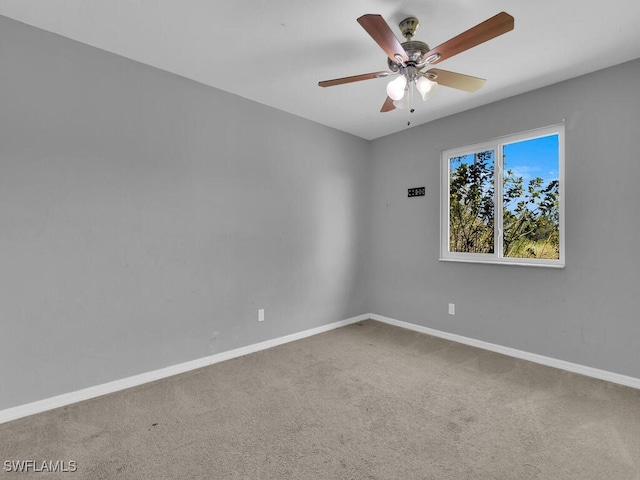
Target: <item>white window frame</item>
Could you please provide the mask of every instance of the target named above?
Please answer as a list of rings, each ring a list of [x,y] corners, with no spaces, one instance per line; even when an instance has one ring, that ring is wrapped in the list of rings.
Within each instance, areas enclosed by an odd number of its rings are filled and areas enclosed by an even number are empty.
[[[565,199],[564,176],[565,154],[565,131],[564,124],[558,124],[502,137],[466,146],[443,150],[441,154],[441,205],[440,218],[441,222],[440,261],[501,264],[563,268],[565,264],[565,218],[564,207]],[[512,258],[503,256],[503,162],[503,145],[558,134],[559,164],[559,259]],[[450,247],[449,214],[450,158],[481,152],[494,149],[494,253],[488,254],[481,253],[451,252]]]

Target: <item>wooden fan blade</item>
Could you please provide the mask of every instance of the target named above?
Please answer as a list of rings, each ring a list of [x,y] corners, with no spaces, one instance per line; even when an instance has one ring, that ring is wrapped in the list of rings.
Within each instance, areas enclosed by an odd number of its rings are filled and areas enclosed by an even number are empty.
[[[427,71],[426,73],[436,75],[434,81],[441,85],[469,92],[474,92],[480,89],[486,82],[486,80],[481,78],[475,77],[453,72],[434,68]]]
[[[430,63],[435,64],[487,41],[510,31],[514,29],[514,18],[505,12],[501,12],[493,17],[477,25],[429,51],[425,56],[425,58],[438,53],[440,57]]]
[[[388,112],[393,110],[397,107],[393,104],[393,100],[389,97],[387,97],[380,111],[381,112]]]
[[[321,81],[317,84],[321,87],[326,87],[338,85],[376,78],[385,77],[391,74],[391,72],[383,71],[375,72],[364,74],[352,76],[329,80]]]
[[[407,61],[408,57],[405,50],[381,15],[373,14],[366,14],[357,19],[358,22],[385,52],[393,62],[399,62],[395,55],[399,55],[403,61]]]

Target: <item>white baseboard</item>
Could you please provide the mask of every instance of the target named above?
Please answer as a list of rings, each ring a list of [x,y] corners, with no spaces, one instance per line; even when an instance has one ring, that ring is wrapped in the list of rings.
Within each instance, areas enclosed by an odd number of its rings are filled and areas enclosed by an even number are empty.
[[[0,424],[45,411],[108,394],[217,363],[253,353],[369,319],[483,349],[544,365],[635,388],[640,390],[640,379],[577,364],[478,340],[374,314],[365,314],[341,321],[293,334],[168,367],[95,386],[0,411]]]
[[[256,352],[325,332],[365,320],[370,319],[368,314],[355,317],[319,327],[217,354],[183,363],[87,388],[7,409],[0,411],[0,424],[45,411],[108,394],[196,369]]]
[[[640,389],[640,379],[565,361],[528,352],[483,341],[433,329],[415,324],[405,322],[375,314],[370,314],[366,316],[373,320],[441,338],[517,358],[587,376],[638,389]]]

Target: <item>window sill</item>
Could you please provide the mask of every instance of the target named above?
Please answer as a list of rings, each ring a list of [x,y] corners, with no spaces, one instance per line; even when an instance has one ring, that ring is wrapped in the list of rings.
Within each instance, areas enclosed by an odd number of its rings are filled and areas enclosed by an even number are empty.
[[[538,267],[561,269],[565,268],[565,264],[560,262],[556,263],[534,262],[518,261],[520,260],[509,261],[477,259],[442,258],[439,258],[439,261],[444,262],[466,263],[477,264],[482,264],[505,265],[511,266]]]

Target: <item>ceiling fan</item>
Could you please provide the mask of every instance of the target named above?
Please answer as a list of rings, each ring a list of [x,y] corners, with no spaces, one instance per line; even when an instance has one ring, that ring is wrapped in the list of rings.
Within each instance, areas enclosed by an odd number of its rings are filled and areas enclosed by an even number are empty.
[[[437,84],[473,93],[485,84],[485,79],[434,68],[425,69],[464,51],[510,31],[514,28],[514,18],[505,12],[501,12],[438,46],[432,49],[424,42],[412,40],[419,23],[418,18],[410,17],[400,21],[399,27],[406,41],[401,44],[381,15],[369,14],[359,17],[357,21],[388,55],[387,63],[390,71],[381,71],[329,80],[319,82],[318,86],[327,87],[393,75],[399,75],[387,85],[387,98],[380,111],[386,112],[399,108],[407,108],[412,113],[413,85],[425,102],[433,95]]]

